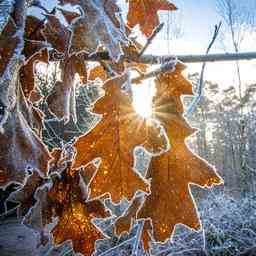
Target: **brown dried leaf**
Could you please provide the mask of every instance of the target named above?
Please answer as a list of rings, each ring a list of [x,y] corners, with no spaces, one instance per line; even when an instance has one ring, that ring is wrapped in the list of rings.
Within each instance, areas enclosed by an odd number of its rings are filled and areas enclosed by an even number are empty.
[[[26,173],[25,171],[29,168],[39,171],[42,175],[46,175],[48,171],[48,161],[50,160],[50,156],[48,151],[41,140],[37,136],[30,128],[27,121],[24,117],[22,113],[20,107],[16,106],[9,115],[7,120],[3,127],[5,132],[0,133],[0,186],[6,186],[8,183],[13,182],[23,183]]]
[[[34,195],[38,187],[42,186],[44,182],[44,179],[37,173],[39,172],[33,172],[27,179],[25,184],[23,187],[18,190],[11,193],[7,200],[8,201],[16,202],[20,204],[18,210],[18,216],[21,217],[25,216],[31,207],[36,203],[36,198],[35,200]]]
[[[80,3],[85,15],[78,19],[72,24],[73,32],[71,51],[71,53],[84,51],[90,53],[95,52],[100,45],[106,48],[109,53],[110,57],[117,62],[123,54],[120,44],[125,45],[128,43],[128,39],[127,39],[125,34],[120,28],[122,25],[119,20],[117,25],[116,23],[117,21],[116,16],[119,9],[117,5],[115,0],[99,1],[101,0],[94,0],[90,1],[84,1]]]
[[[34,55],[45,48],[49,47],[48,46],[43,35],[42,31],[44,24],[44,20],[41,20],[34,16],[27,16],[25,26],[24,39],[25,37],[25,43],[23,51],[24,55],[25,55],[26,61]]]
[[[22,89],[26,98],[30,97],[31,92],[35,89],[35,73],[34,69],[36,64],[39,62],[48,63],[49,59],[48,49],[44,49],[34,54],[21,68],[19,73]]]
[[[109,77],[106,71],[103,67],[102,65],[97,65],[97,66],[93,68],[90,70],[88,80],[94,81],[96,78],[100,78],[103,82],[107,80]]]
[[[74,151],[72,147],[70,146],[66,146],[66,147],[62,149],[58,148],[54,148],[51,153],[52,158],[50,162],[49,161],[50,169],[49,173],[51,174],[55,172],[61,174],[61,172],[67,168],[69,163],[71,163],[73,159],[74,155]]]
[[[2,32],[0,36],[0,77],[3,75],[6,69],[8,64],[13,56],[14,52],[20,41],[19,37],[16,35],[17,29],[17,28],[12,18],[10,17],[9,16],[9,20]]]
[[[128,0],[129,2],[129,8],[127,17],[128,25],[128,26],[132,28],[138,24],[139,25],[142,32],[144,34],[148,37],[149,37],[155,28],[160,24],[159,22],[159,18],[157,12],[161,10],[172,11],[176,10],[177,9],[175,5],[171,3],[166,0]]]
[[[161,127],[157,127],[155,123],[149,123],[137,114],[134,110],[132,104],[131,97],[123,92],[121,88],[127,78],[126,74],[106,81],[104,85],[105,95],[96,102],[93,110],[97,113],[102,115],[102,121],[93,129],[78,139],[74,145],[77,151],[73,168],[78,168],[86,164],[96,158],[101,158],[101,163],[95,176],[90,185],[91,190],[90,199],[98,197],[106,194],[110,194],[113,202],[119,202],[123,196],[131,200],[137,190],[147,191],[147,185],[137,172],[133,171],[133,153],[135,146],[143,145],[149,150],[158,152],[166,148],[166,137],[160,134]],[[151,143],[147,143],[149,137],[152,138]]]
[[[58,119],[64,119],[66,123],[70,118],[71,113],[74,119],[76,121],[76,112],[75,107],[72,103],[72,97],[74,97],[75,83],[75,74],[78,73],[83,83],[86,83],[87,79],[87,73],[85,65],[83,61],[77,56],[73,55],[72,57],[66,58],[62,64],[62,81],[57,81],[53,89],[50,93],[46,100],[48,104],[49,109]]]
[[[27,39],[34,41],[45,41],[45,39],[41,30],[42,29],[44,24],[44,20],[41,20],[34,16],[29,15],[26,17],[25,30],[24,37]]]
[[[28,124],[40,137],[42,131],[43,125],[43,121],[44,115],[42,111],[35,107],[34,107],[32,103],[26,99],[21,89],[20,88],[19,96],[18,101],[19,99],[19,106],[22,113]]]
[[[51,44],[53,48],[59,52],[64,54],[67,55],[69,51],[71,36],[72,34],[70,30],[62,24],[58,17],[54,15],[50,14],[46,14],[47,22],[43,30],[43,34],[46,39],[47,42]]]

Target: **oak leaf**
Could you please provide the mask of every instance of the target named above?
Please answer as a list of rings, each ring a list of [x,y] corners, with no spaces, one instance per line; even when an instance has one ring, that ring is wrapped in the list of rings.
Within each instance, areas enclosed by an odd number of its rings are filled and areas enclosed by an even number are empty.
[[[20,110],[22,113],[27,122],[31,129],[33,129],[40,138],[42,134],[43,125],[44,113],[38,108],[34,106],[33,105],[30,101],[26,99],[20,85],[19,86],[19,91],[18,98]]]
[[[55,15],[51,14],[46,14],[47,21],[45,25],[43,30],[43,34],[47,42],[51,44],[54,49],[63,54],[66,55],[69,53],[70,43],[72,33],[70,29],[63,25],[59,18]]]
[[[50,160],[50,156],[48,151],[43,143],[39,138],[32,130],[28,124],[27,120],[24,117],[18,104],[17,104],[9,115],[7,120],[3,127],[5,132],[0,133],[0,186],[5,186],[11,182],[14,182],[22,184],[26,175],[26,170],[30,169],[39,171],[42,176],[47,175],[48,169],[48,161]]]
[[[74,162],[73,168],[78,168],[86,164],[96,158],[101,158],[101,163],[95,176],[90,185],[91,192],[90,199],[92,199],[103,195],[110,194],[113,202],[118,202],[124,197],[131,199],[137,190],[147,191],[147,185],[138,173],[133,170],[134,156],[134,147],[142,145],[150,152],[159,152],[167,148],[167,141],[165,135],[160,133],[162,129],[154,122],[148,122],[137,114],[134,110],[130,96],[121,91],[121,87],[127,79],[127,75],[122,75],[106,81],[104,85],[105,95],[98,100],[94,106],[93,110],[97,113],[102,115],[102,121],[86,134],[77,139],[74,145],[77,151]],[[148,137],[152,138],[151,143],[148,143]]]
[[[121,45],[128,45],[128,40],[124,31],[119,28],[123,26],[121,20],[118,20],[118,26],[117,26],[115,17],[118,15],[119,9],[116,4],[116,1],[110,0],[105,1],[97,0],[93,0],[91,1],[84,1],[80,3],[81,7],[84,11],[84,15],[80,18],[76,19],[72,25],[73,35],[71,45],[71,55],[74,51],[76,53],[84,51],[84,52],[91,53],[95,52],[100,45],[106,48],[109,53],[110,57],[117,62],[123,54],[122,50]],[[112,10],[110,14],[109,8]]]
[[[61,244],[67,240],[71,240],[73,244],[73,248],[75,252],[79,252],[86,256],[92,255],[95,241],[102,238],[102,234],[91,222],[94,217],[107,217],[109,215],[101,201],[97,200],[89,202],[85,202],[87,198],[86,187],[83,177],[87,176],[86,171],[82,170],[72,175],[72,171],[68,168],[62,173],[61,178],[57,176],[53,178],[53,184],[39,188],[36,194],[37,203],[31,210],[24,220],[25,224],[40,231],[45,230],[45,226],[53,221],[53,217],[58,217],[58,222],[51,232],[53,236],[54,243],[57,245]]]
[[[13,56],[16,48],[20,42],[20,38],[17,35],[17,28],[15,23],[11,16],[10,15],[8,22],[4,28],[0,36],[0,77],[3,75],[6,69],[8,64]]]
[[[22,88],[24,94],[26,98],[30,97],[31,92],[35,89],[35,65],[40,62],[47,63],[48,63],[49,59],[48,50],[46,49],[42,49],[32,55],[28,60],[21,68],[19,72],[19,75]]]
[[[11,201],[14,202],[19,203],[19,208],[18,206],[17,213],[18,217],[24,217],[32,206],[36,203],[36,198],[35,200],[34,195],[38,187],[42,186],[44,182],[44,179],[37,173],[39,172],[34,171],[27,179],[25,185],[16,191],[12,192],[8,198],[7,197],[7,201]]]
[[[159,19],[157,12],[161,10],[172,11],[176,10],[177,9],[175,5],[171,3],[166,0],[129,0],[129,8],[127,18],[127,25],[132,28],[138,24],[142,33],[148,37],[149,37],[155,28],[160,24]]]
[[[170,238],[176,224],[181,223],[186,225],[194,229],[199,229],[201,225],[198,216],[196,208],[190,190],[190,184],[194,184],[203,187],[209,187],[222,183],[222,179],[218,175],[212,166],[192,152],[187,146],[185,142],[186,138],[194,133],[195,129],[191,128],[182,116],[183,108],[180,96],[184,94],[188,94],[192,95],[192,85],[180,74],[185,67],[178,62],[176,71],[169,73],[159,75],[156,79],[156,85],[157,91],[153,106],[153,111],[154,115],[161,123],[164,127],[170,140],[171,148],[169,151],[157,157],[153,157],[148,171],[145,177],[151,180],[151,194],[146,197],[145,203],[138,204],[139,198],[135,198],[130,207],[123,216],[118,219],[116,223],[116,232],[119,234],[125,231],[129,231],[132,220],[136,218],[145,220],[147,224],[144,226],[142,238],[144,243],[144,248],[148,250],[151,239],[150,232],[153,236],[153,240],[164,242]]]
[[[29,15],[26,19],[25,25],[24,38],[25,38],[24,43],[24,47],[23,52],[25,56],[26,62],[30,58],[35,54],[47,47],[49,46],[45,40],[45,38],[42,32],[42,30],[44,26],[44,20],[41,20],[34,16]]]
[[[57,81],[54,86],[47,98],[47,103],[50,111],[59,119],[64,119],[67,123],[70,119],[70,114],[76,122],[76,111],[74,103],[76,101],[73,99],[75,96],[75,88],[76,84],[75,77],[76,73],[78,73],[83,83],[86,83],[87,79],[87,73],[85,64],[82,59],[74,55],[70,56],[72,57],[68,57],[61,63],[62,75],[62,81]]]

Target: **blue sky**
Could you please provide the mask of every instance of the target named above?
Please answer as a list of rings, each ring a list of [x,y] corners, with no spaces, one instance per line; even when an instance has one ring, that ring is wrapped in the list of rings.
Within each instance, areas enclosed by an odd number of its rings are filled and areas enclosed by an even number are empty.
[[[219,22],[220,19],[215,10],[216,10],[215,0],[175,0],[174,2],[180,10],[176,11],[182,13],[183,23],[183,27],[185,39],[195,41],[195,34],[197,40],[207,41],[211,33],[210,32],[215,24]]]
[[[172,40],[170,50],[169,52],[167,46],[170,42],[166,40],[166,29],[156,38],[149,50],[150,53],[165,54],[171,53],[182,54],[199,54],[205,52],[213,33],[215,24],[222,20],[217,11],[216,0],[174,0],[173,3],[176,4],[179,9],[175,15],[179,17],[178,21],[181,25],[182,34],[180,38]],[[236,71],[234,62],[219,62],[215,63],[207,64],[205,74],[205,78],[219,83],[224,88],[228,87],[231,85],[236,85]],[[243,83],[256,83],[256,61],[242,61],[240,63]],[[228,40],[222,39],[229,36],[224,24],[223,26],[222,26],[221,34],[210,51],[213,53],[233,52],[232,46]],[[242,51],[256,51],[256,32],[251,32],[246,35],[241,48]],[[188,64],[187,72],[199,72],[201,65],[199,64]],[[161,12],[161,20],[166,22],[168,13],[164,12]],[[255,1],[253,0],[245,0],[248,1]]]

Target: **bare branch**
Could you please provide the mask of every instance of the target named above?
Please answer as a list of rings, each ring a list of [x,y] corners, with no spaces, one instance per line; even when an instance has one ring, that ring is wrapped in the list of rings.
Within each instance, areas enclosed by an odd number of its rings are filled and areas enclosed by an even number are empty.
[[[145,74],[141,74],[137,77],[131,80],[133,84],[134,83],[139,83],[143,80],[145,80],[159,75],[166,72],[173,72],[177,63],[177,59],[170,61],[162,64],[161,67],[155,70]]]
[[[199,102],[201,98],[204,84],[204,73],[206,65],[206,62],[203,62],[201,71],[199,83],[197,91],[197,96],[195,97],[194,98],[186,113],[186,115],[191,115],[194,110],[196,106]],[[220,21],[218,25],[215,25],[215,30],[211,41],[206,51],[206,56],[207,56],[217,38],[218,35],[222,24]]]
[[[230,61],[245,60],[249,60],[256,59],[256,52],[241,52],[239,53],[223,53],[203,55],[176,55],[178,56],[172,55],[149,55],[145,54],[139,57],[131,56],[125,56],[124,59],[125,61],[130,62],[140,63],[147,64],[160,64],[166,62],[175,60],[176,58],[180,61],[184,63],[194,63],[211,62]],[[98,53],[90,54],[84,53],[78,54],[81,56],[87,61],[111,61],[111,60],[107,52],[96,52]]]
[[[162,29],[164,25],[164,23],[162,23],[158,25],[154,30],[151,35],[148,39],[145,45],[141,51],[140,50],[139,57],[143,55],[147,48],[149,47],[153,40],[156,36]]]

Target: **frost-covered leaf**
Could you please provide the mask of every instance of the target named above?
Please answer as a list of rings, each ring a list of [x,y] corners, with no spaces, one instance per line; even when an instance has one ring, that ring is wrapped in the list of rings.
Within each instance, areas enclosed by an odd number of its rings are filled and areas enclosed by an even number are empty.
[[[83,82],[87,82],[87,74],[85,64],[79,57],[74,55],[65,59],[62,64],[62,81],[57,81],[54,86],[47,99],[48,106],[50,111],[59,119],[64,119],[65,122],[68,122],[70,119],[70,115],[72,115],[74,121],[76,122],[75,95],[75,87],[76,85],[75,74],[78,73]]]
[[[42,134],[43,124],[44,115],[42,111],[34,106],[33,105],[31,102],[26,99],[20,87],[19,98],[19,104],[20,110],[31,129],[33,129],[40,138]]]
[[[64,54],[68,54],[70,45],[71,35],[72,34],[70,30],[66,27],[65,27],[57,16],[52,14],[48,14],[44,16],[48,17],[47,18],[47,21],[43,30],[43,34],[45,37],[47,42],[51,44],[53,48],[59,52]]]
[[[84,12],[81,18],[76,19],[72,26],[73,34],[71,46],[71,52],[79,52],[84,51],[90,53],[95,52],[100,45],[107,49],[111,58],[117,62],[123,54],[122,50],[121,45],[128,45],[128,40],[124,31],[121,30],[123,24],[122,20],[116,18],[119,14],[120,11],[117,5],[115,0],[109,0],[105,1],[97,0],[93,0],[89,1],[81,1],[80,4]]]
[[[86,185],[83,180],[81,173],[77,172],[73,175],[71,170],[68,167],[62,174],[61,178],[55,176],[53,183],[43,187],[37,191],[36,196],[38,200],[36,205],[32,208],[30,212],[26,217],[24,223],[39,230],[45,230],[45,226],[50,223],[51,223],[54,217],[58,217],[58,222],[51,231],[55,244],[59,245],[68,240],[72,240],[73,247],[75,252],[79,252],[86,256],[90,256],[94,250],[94,244],[96,240],[102,238],[102,234],[91,222],[92,219],[96,217],[107,217],[108,215],[103,204],[97,200],[89,202],[85,202],[87,196],[85,187]],[[86,172],[82,174],[86,177]]]
[[[0,128],[3,132],[3,125],[6,121],[8,119],[8,115],[15,105],[16,103],[16,92],[17,78],[18,72],[21,62],[23,58],[21,54],[24,46],[23,39],[25,18],[26,12],[25,1],[21,0],[15,4],[12,14],[12,16],[9,16],[8,21],[5,26],[0,36],[0,101],[0,106],[1,110],[0,121]]]
[[[41,50],[41,47],[40,50],[38,49],[37,53],[33,54],[33,55],[21,68],[19,74],[21,84],[24,95],[28,98],[35,87],[35,65],[39,62],[48,63],[49,60],[48,51],[49,50],[45,49]]]
[[[180,95],[192,93],[192,85],[184,85],[184,79],[181,74],[182,66],[178,63],[178,69],[173,73],[164,74],[159,76],[156,81],[157,92],[154,103],[154,113],[157,119],[159,119],[165,128],[171,143],[171,149],[167,152],[158,157],[153,158],[148,172],[146,177],[151,178],[151,193],[147,198],[144,205],[138,214],[138,218],[151,218],[153,227],[153,235],[156,240],[163,242],[170,237],[173,231],[175,224],[182,223],[192,228],[196,229],[200,228],[200,223],[197,213],[189,188],[189,184],[192,183],[204,187],[208,187],[222,183],[222,180],[217,174],[214,168],[189,150],[185,143],[185,139],[189,136],[194,133],[194,129],[190,128],[182,116],[182,105],[180,101]],[[165,195],[170,196],[167,200]],[[178,82],[183,80],[183,84]],[[164,214],[168,211],[168,215]]]
[[[0,77],[3,75],[7,68],[7,66],[15,53],[15,50],[19,43],[20,43],[20,39],[18,35],[16,34],[18,29],[12,17],[10,17],[8,22],[2,32],[0,36],[0,61],[1,59],[0,66]]]
[[[35,54],[39,52],[45,48],[49,47],[49,43],[48,45],[43,35],[42,31],[44,24],[44,20],[41,20],[34,16],[28,16],[26,18],[25,28],[24,35],[24,43],[25,43],[23,52],[27,62],[29,58],[30,58]]]
[[[2,0],[0,3],[0,33],[1,35],[2,31],[9,19],[9,18],[14,6],[15,0]]]
[[[185,143],[185,139],[189,136],[194,133],[194,129],[190,127],[182,116],[183,108],[180,97],[184,94],[192,94],[192,85],[182,76],[181,72],[185,67],[178,62],[176,71],[169,73],[159,75],[156,79],[156,84],[157,92],[154,100],[153,111],[154,115],[161,123],[164,127],[170,140],[171,148],[169,151],[157,157],[153,157],[148,171],[145,177],[151,180],[151,194],[147,196],[144,204],[131,204],[131,208],[128,208],[127,212],[117,222],[117,231],[127,231],[128,224],[136,215],[138,219],[145,219],[146,221],[143,232],[143,240],[145,249],[149,249],[149,244],[151,240],[149,233],[152,233],[154,240],[163,242],[170,238],[176,224],[181,223],[195,229],[200,228],[200,223],[195,205],[190,192],[189,185],[191,183],[204,187],[210,187],[222,183],[222,179],[217,174],[213,167],[189,150]]]
[[[102,115],[102,120],[97,126],[86,134],[82,136],[76,141],[74,145],[77,151],[73,167],[78,168],[99,157],[101,158],[101,164],[95,176],[90,185],[91,191],[90,198],[95,198],[108,193],[110,194],[113,201],[118,202],[124,197],[131,199],[137,190],[147,191],[147,185],[137,172],[133,171],[134,156],[134,146],[142,145],[152,152],[158,153],[166,148],[167,141],[165,136],[160,134],[161,128],[154,121],[148,122],[137,114],[133,107],[131,97],[121,90],[121,86],[127,81],[127,75],[122,75],[106,81],[104,85],[105,92],[105,96],[100,98],[94,106],[93,110],[97,113]],[[149,138],[153,139],[148,143]]]
[[[171,3],[167,0],[128,0],[129,2],[129,9],[127,17],[128,25],[128,26],[132,28],[138,24],[139,25],[142,32],[144,34],[148,37],[150,36],[153,31],[159,24],[159,18],[157,12],[161,10],[172,11],[177,9],[175,5]]]
[[[29,125],[28,122],[38,122],[38,120],[33,120],[35,116],[33,113],[29,114],[29,110],[25,113],[24,109],[29,106],[22,106],[18,101],[16,105],[10,114],[9,114],[5,124],[3,126],[4,131],[0,135],[0,152],[1,150],[0,159],[0,185],[4,186],[11,182],[23,183],[26,173],[27,169],[39,171],[41,175],[46,175],[48,171],[48,161],[50,160],[50,156],[48,151],[41,140],[39,138],[34,132]]]
[[[138,196],[134,198],[129,206],[122,216],[119,217],[116,222],[115,227],[116,234],[120,235],[124,232],[126,232],[131,231],[132,225],[135,220],[136,222],[136,217],[138,210],[143,205],[144,201],[144,196]]]
[[[25,216],[29,210],[36,202],[34,195],[38,187],[39,187],[44,183],[44,179],[37,173],[39,172],[33,172],[27,179],[25,185],[16,191],[12,192],[8,198],[7,197],[7,201],[9,201],[16,202],[20,204],[18,210],[18,216],[21,217]]]

